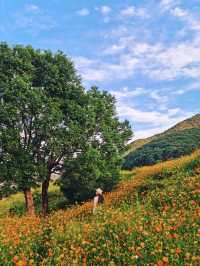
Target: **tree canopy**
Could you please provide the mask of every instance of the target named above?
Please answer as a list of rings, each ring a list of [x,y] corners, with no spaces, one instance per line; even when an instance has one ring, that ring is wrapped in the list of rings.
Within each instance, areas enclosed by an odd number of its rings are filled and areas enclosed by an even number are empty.
[[[88,92],[88,107],[87,114],[89,115],[90,119],[86,133],[85,145],[84,145],[83,150],[70,160],[65,161],[65,168],[61,181],[61,189],[71,202],[79,201],[83,201],[93,196],[95,192],[95,188],[100,187],[105,191],[110,191],[119,180],[119,173],[122,162],[122,157],[127,141],[131,135],[131,131],[128,122],[119,122],[116,116],[115,105],[115,98],[106,92],[101,92],[94,87]]]
[[[114,148],[119,154],[131,133],[128,122],[119,123],[114,110],[114,98],[106,92],[100,92],[97,88],[93,88],[87,92],[81,84],[80,78],[76,72],[72,61],[59,51],[55,53],[34,49],[30,46],[24,47],[18,45],[10,48],[6,43],[0,43],[0,49],[0,169],[0,177],[1,187],[24,191],[26,202],[29,209],[33,208],[34,203],[30,191],[34,186],[42,184],[42,210],[45,215],[48,209],[48,188],[52,173],[56,172],[61,173],[65,169],[65,174],[71,168],[75,161],[81,158],[86,161],[91,151],[102,156],[109,153],[111,158]],[[97,163],[95,156],[93,159],[94,165]],[[65,168],[63,168],[64,160],[65,162]]]

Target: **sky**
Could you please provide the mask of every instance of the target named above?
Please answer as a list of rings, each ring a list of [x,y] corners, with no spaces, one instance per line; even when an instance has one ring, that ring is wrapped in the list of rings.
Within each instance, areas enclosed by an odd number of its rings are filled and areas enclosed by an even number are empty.
[[[116,96],[117,115],[121,120],[128,119],[134,132],[134,139],[147,137],[163,131],[179,122],[200,112],[200,0],[85,0],[0,0],[0,41],[5,41],[11,45],[19,44],[26,45],[30,44],[35,48],[56,50],[62,50],[74,63],[78,73],[82,78],[83,84],[87,90],[92,86],[97,86],[102,90],[106,90]]]

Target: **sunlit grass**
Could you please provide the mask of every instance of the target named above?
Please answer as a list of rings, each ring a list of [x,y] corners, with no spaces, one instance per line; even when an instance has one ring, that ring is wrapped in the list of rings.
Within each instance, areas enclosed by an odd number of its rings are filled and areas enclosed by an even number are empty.
[[[0,218],[4,217],[8,215],[9,215],[9,210],[14,206],[20,206],[25,208],[25,205],[24,194],[20,192],[17,193],[12,195],[11,195],[8,197],[4,198],[1,200],[0,201]],[[49,187],[49,199],[51,204],[52,200],[55,200],[55,197],[62,197],[62,195],[60,192],[60,191],[59,187],[52,182]],[[35,195],[41,193],[41,188],[37,188],[33,190],[33,195]]]

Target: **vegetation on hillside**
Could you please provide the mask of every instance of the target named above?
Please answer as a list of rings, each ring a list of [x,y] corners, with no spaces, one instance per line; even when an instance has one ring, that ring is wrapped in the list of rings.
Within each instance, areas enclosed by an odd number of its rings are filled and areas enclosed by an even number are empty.
[[[6,218],[0,220],[0,265],[101,265],[156,265],[160,266],[167,265],[198,265],[199,261],[200,229],[200,152],[195,152],[193,155],[167,162],[132,170],[133,178],[120,183],[116,191],[107,194],[105,204],[96,216],[91,214],[91,203],[87,203],[67,211],[59,211],[44,220],[38,217]]]
[[[193,116],[192,117],[182,121],[162,133],[143,139],[139,139],[132,142],[128,145],[127,146],[126,151],[124,154],[125,156],[129,154],[130,152],[134,151],[139,148],[148,143],[159,138],[164,135],[173,133],[181,131],[187,129],[196,128],[200,127],[200,114],[197,114]]]
[[[127,155],[124,159],[123,169],[131,169],[135,167],[146,165],[152,165],[158,162],[163,161],[170,159],[179,157],[184,155],[189,154],[200,147],[200,127],[198,128],[193,128],[175,132],[170,134],[164,135],[146,144]]]

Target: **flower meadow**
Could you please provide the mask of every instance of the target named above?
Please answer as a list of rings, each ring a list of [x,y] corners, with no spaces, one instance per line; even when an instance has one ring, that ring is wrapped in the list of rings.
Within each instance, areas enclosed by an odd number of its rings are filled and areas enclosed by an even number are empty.
[[[132,171],[124,173],[125,177],[113,192],[105,194],[105,205],[99,208],[97,214],[92,215],[92,203],[88,202],[65,211],[61,210],[54,212],[45,219],[38,217],[7,217],[0,219],[0,265],[5,266],[13,265],[17,266],[40,265],[140,265],[156,265],[160,266],[169,265],[200,265],[200,150],[191,155],[151,166],[133,169]]]

